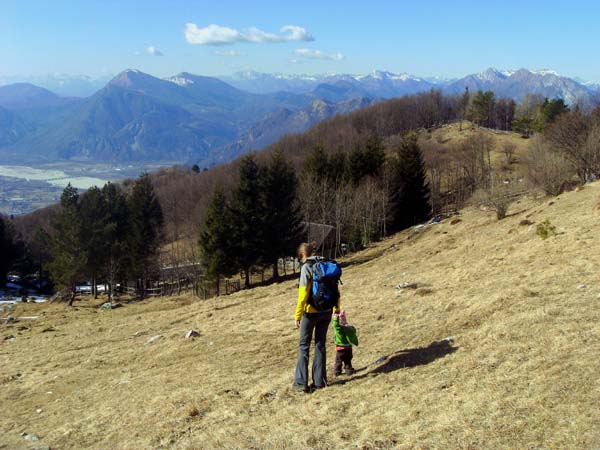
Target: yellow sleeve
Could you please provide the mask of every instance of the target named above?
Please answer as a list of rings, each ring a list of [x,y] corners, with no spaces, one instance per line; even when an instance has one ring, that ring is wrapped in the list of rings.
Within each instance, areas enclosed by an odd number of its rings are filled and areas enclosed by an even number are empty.
[[[295,314],[295,320],[300,321],[305,310],[308,299],[309,292],[307,286],[299,286],[298,293],[298,299]]]

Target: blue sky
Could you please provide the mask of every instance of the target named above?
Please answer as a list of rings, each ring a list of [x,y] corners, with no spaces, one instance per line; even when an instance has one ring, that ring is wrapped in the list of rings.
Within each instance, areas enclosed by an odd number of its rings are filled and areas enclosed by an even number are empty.
[[[535,69],[546,68],[588,80],[600,81],[600,58],[596,58],[600,32],[596,23],[600,13],[600,4],[592,1],[437,1],[333,1],[171,1],[1,0],[0,5],[0,75],[41,75],[56,72],[97,76],[117,73],[127,68],[135,68],[161,77],[184,71],[206,75],[220,75],[242,70],[293,73],[313,73],[336,72],[363,73],[376,69],[430,76],[456,77],[494,67],[502,69],[526,68]]]

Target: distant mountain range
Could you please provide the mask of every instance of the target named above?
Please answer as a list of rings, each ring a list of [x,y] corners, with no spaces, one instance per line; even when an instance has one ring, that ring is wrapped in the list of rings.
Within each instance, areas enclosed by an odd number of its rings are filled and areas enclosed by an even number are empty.
[[[106,76],[92,77],[84,75],[74,75],[56,73],[38,76],[0,76],[0,86],[18,83],[29,83],[46,89],[60,96],[69,97],[86,97],[91,95],[106,85],[113,76]]]
[[[337,85],[341,83],[352,86],[367,96],[378,98],[390,98],[414,93],[435,88],[447,93],[462,93],[467,86],[472,93],[478,90],[492,90],[500,97],[507,97],[518,100],[528,93],[539,94],[549,98],[561,97],[570,104],[582,101],[597,100],[597,94],[600,89],[600,84],[589,83],[559,75],[558,73],[548,70],[540,70],[534,71],[525,69],[506,71],[490,68],[481,73],[469,75],[459,79],[420,78],[406,73],[398,74],[382,71],[374,71],[366,75],[331,74],[321,75],[300,75],[266,74],[251,71],[241,72],[221,79],[236,87],[250,92],[267,93],[283,90],[290,92],[302,93],[316,89],[320,85]]]
[[[16,83],[0,87],[0,162],[96,161],[109,162],[194,162],[206,166],[230,160],[250,150],[264,148],[286,134],[302,132],[322,120],[366,106],[375,101],[435,89],[451,94],[461,94],[467,87],[472,92],[479,90],[492,90],[500,97],[510,97],[517,100],[529,92],[552,98],[561,97],[569,103],[595,104],[600,96],[599,86],[585,83],[547,71],[504,71],[489,69],[481,73],[454,80],[425,79],[409,75],[378,71],[365,75],[285,75],[244,72],[220,79],[183,73],[163,79],[135,70],[125,70],[88,97],[65,97],[30,83]]]

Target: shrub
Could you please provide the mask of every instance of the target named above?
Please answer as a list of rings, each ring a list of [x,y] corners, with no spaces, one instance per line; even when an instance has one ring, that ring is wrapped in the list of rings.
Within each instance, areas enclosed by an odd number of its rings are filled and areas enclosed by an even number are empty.
[[[526,160],[528,180],[532,185],[541,189],[548,195],[556,196],[562,193],[573,181],[573,179],[576,174],[573,168],[561,154],[551,151],[545,141],[541,137],[537,137],[533,140],[531,150]]]
[[[541,238],[544,240],[551,236],[555,236],[557,234],[555,226],[551,224],[551,222],[547,219],[537,225],[536,230],[536,234]]]
[[[490,179],[489,187],[476,191],[473,197],[473,202],[478,206],[485,206],[496,212],[496,216],[499,221],[506,217],[510,205],[517,199],[520,194],[519,182],[516,178],[500,180],[494,177]]]

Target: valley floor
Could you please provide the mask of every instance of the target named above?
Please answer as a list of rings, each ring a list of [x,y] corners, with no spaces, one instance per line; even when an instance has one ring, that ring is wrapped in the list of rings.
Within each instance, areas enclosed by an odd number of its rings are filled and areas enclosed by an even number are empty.
[[[151,300],[101,312],[93,302],[83,301],[74,309],[49,304],[17,305],[10,315],[40,317],[0,326],[0,448],[17,449],[48,445],[53,449],[193,449],[380,449],[600,449],[600,209],[600,183],[552,199],[526,198],[514,205],[507,219],[497,222],[493,213],[467,209],[453,226],[450,219],[418,230],[407,230],[350,258],[343,274],[342,301],[350,322],[359,329],[360,346],[355,349],[356,375],[330,379],[332,386],[306,396],[291,389],[298,335],[292,324],[297,282],[291,281],[202,302],[188,297]],[[558,233],[543,241],[536,233],[536,225],[549,218]],[[418,289],[395,289],[402,282],[418,283]],[[188,329],[200,330],[200,338],[184,339]],[[335,351],[332,343],[328,349],[330,371]]]

